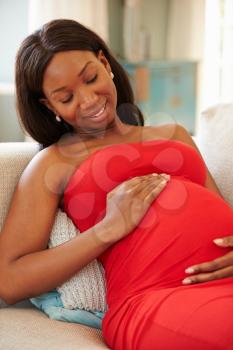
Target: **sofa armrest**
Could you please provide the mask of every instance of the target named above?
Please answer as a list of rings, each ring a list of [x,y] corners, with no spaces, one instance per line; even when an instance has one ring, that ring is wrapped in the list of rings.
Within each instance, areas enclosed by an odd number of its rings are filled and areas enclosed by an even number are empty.
[[[0,143],[0,230],[1,230],[14,190],[17,183],[24,169],[29,162],[32,158],[39,150],[39,146],[37,143],[25,142],[11,142],[9,143]]]
[[[204,111],[201,116],[196,141],[208,168],[214,179],[221,193],[227,202],[233,207],[233,159],[232,155],[233,151],[233,104],[221,104],[212,107]]]

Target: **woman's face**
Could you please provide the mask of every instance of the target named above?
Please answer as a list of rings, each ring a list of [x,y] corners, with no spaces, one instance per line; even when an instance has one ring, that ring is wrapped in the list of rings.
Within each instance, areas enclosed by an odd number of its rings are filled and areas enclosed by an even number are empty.
[[[61,117],[78,131],[93,130],[100,130],[105,129],[109,124],[113,122],[116,117],[116,110],[117,98],[116,89],[111,77],[111,68],[107,60],[101,51],[99,53],[97,57],[90,51],[84,51],[74,50],[56,53],[45,70],[43,81],[43,91],[46,99],[40,100],[57,115]]]

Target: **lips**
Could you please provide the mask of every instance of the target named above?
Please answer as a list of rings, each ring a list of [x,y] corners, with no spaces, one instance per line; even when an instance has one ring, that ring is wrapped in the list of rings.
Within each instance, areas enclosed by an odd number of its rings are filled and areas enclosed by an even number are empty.
[[[100,116],[104,111],[106,106],[106,101],[103,106],[102,104],[102,106],[97,112],[92,114],[87,117],[91,118],[96,118]]]
[[[84,115],[83,116],[84,119],[88,119],[94,121],[92,122],[97,122],[102,121],[106,117],[105,113],[107,102],[107,100],[105,100],[105,102],[101,104],[101,106],[97,108],[95,108],[95,110],[89,112]]]

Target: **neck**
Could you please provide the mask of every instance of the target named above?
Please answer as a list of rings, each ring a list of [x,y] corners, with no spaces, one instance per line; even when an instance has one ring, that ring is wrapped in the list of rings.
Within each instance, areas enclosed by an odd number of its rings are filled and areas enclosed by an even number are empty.
[[[124,124],[119,118],[115,118],[113,122],[109,124],[106,128],[100,129],[76,129],[76,132],[84,142],[93,139],[103,139],[107,137],[116,136],[125,136],[132,131],[132,126],[127,124]]]

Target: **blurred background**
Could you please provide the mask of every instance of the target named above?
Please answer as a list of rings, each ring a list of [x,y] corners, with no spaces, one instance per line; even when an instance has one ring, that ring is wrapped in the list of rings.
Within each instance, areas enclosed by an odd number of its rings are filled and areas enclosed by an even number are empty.
[[[30,33],[49,20],[57,18],[68,18],[76,20],[96,31],[107,43],[127,71],[136,97],[136,101],[143,111],[147,125],[175,122],[183,124],[194,136],[197,129],[201,111],[219,103],[231,103],[233,99],[233,0],[0,0],[0,137],[0,142],[11,141],[21,141],[25,138],[18,124],[14,93],[14,62],[17,49],[24,38]]]

